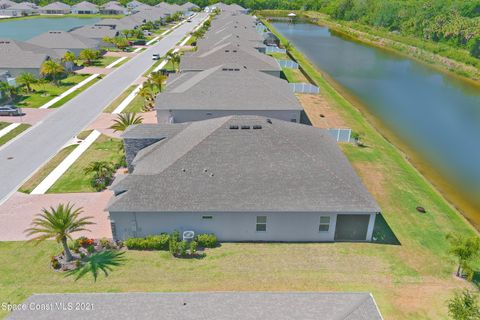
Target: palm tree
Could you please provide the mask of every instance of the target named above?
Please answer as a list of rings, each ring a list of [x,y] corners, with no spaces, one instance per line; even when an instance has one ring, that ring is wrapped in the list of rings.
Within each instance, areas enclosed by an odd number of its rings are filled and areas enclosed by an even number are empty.
[[[284,48],[288,51],[291,51],[292,47],[292,45],[290,41],[288,41],[283,44]]]
[[[97,59],[99,54],[96,50],[89,49],[85,49],[80,52],[79,57],[82,61],[83,59],[87,65],[90,66],[92,61],[93,60]]]
[[[113,267],[119,266],[123,264],[125,260],[125,256],[124,258],[125,251],[118,251],[106,250],[104,251],[95,253],[86,258],[84,263],[80,267],[66,272],[66,276],[75,276],[75,281],[76,281],[84,276],[88,273],[91,273],[95,282],[97,278],[100,271],[102,271],[107,277],[110,271],[112,271]]]
[[[94,217],[89,216],[80,218],[80,214],[83,212],[81,208],[73,209],[75,205],[65,204],[59,204],[56,208],[50,207],[50,210],[43,208],[41,213],[32,221],[31,228],[26,229],[25,232],[28,236],[37,235],[29,241],[34,241],[38,243],[54,237],[57,242],[62,244],[65,253],[66,261],[71,261],[73,258],[67,243],[67,239],[72,240],[71,234],[80,231],[90,231],[85,226],[95,224],[89,220]]]
[[[57,80],[57,76],[65,71],[64,67],[60,64],[53,60],[47,60],[41,64],[40,73],[44,76],[51,76],[53,81],[56,85],[58,84]]]
[[[10,100],[14,100],[15,98],[18,94],[18,88],[14,86],[12,86],[5,82],[0,82],[0,92],[3,92]]]
[[[467,237],[460,234],[448,234],[446,238],[449,241],[450,245],[449,253],[457,258],[458,262],[458,265],[456,273],[457,277],[461,276],[462,272],[465,272],[470,277],[474,274],[471,266],[472,260],[480,255],[480,240],[477,236]]]
[[[153,104],[152,102],[153,100],[153,92],[148,82],[142,86],[138,93],[140,96],[144,98],[144,109],[146,110],[150,110]]]
[[[70,51],[67,51],[64,55],[62,59],[62,60],[65,65],[69,65],[67,67],[70,71],[73,67],[76,59],[77,59],[74,53]]]
[[[21,73],[17,78],[18,83],[24,85],[28,94],[29,93],[32,91],[31,85],[36,83],[39,81],[38,80],[35,75],[31,73],[25,72],[26,73]]]
[[[115,171],[115,169],[112,163],[105,161],[94,161],[89,164],[89,166],[84,169],[84,174],[89,174],[93,173],[92,185],[99,191],[103,190],[110,182],[113,175]]]
[[[135,113],[120,113],[114,121],[114,124],[109,128],[114,130],[114,132],[121,131],[125,131],[129,126],[133,125],[140,124],[143,122],[143,118]]]
[[[167,76],[159,72],[152,72],[150,75],[150,80],[155,84],[158,89],[159,93],[163,91],[163,85],[167,79]]]
[[[181,58],[180,54],[178,52],[174,52],[172,51],[168,53],[167,56],[172,63],[173,67],[174,67],[174,71],[177,71],[177,66],[179,65]]]

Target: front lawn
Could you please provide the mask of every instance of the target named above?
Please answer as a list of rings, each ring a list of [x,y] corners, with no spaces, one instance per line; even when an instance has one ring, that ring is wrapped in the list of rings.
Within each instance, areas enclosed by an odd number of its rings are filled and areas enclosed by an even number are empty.
[[[103,161],[112,162],[116,164],[120,163],[123,157],[123,152],[121,149],[122,141],[119,139],[111,138],[104,135],[101,135],[80,157],[56,182],[48,191],[48,193],[90,192],[95,192],[95,189],[91,186],[91,182],[93,174],[85,174],[84,172],[85,168],[89,166],[91,162],[98,161]]]
[[[0,146],[4,145],[6,143],[20,134],[29,128],[32,125],[22,123],[17,127],[5,135],[1,137],[0,138]],[[0,129],[3,129],[3,127],[5,123],[0,123]],[[7,125],[10,125],[10,123],[7,123]]]
[[[40,107],[52,99],[66,91],[75,85],[86,79],[90,75],[80,75],[76,74],[74,75],[70,75],[64,79],[60,80],[58,85],[54,85],[53,83],[48,83],[36,84],[32,85],[33,92],[29,94],[24,93],[16,102],[16,105],[23,108],[36,108]]]
[[[90,65],[88,65],[84,62],[86,61],[78,60],[75,63],[79,66],[84,66],[89,67],[87,66],[100,67],[105,67],[117,60],[120,57],[106,56],[101,56],[100,58],[93,60],[92,60]]]

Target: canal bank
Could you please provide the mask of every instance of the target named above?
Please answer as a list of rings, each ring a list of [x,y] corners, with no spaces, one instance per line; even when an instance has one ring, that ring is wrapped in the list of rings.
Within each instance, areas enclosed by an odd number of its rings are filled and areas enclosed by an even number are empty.
[[[387,161],[391,166],[387,171],[394,172],[400,170],[410,171],[409,167],[416,173],[408,172],[409,176],[416,175],[429,184],[433,184],[431,192],[428,200],[418,194],[420,197],[412,193],[404,203],[398,202],[397,208],[391,207],[392,199],[385,199],[384,203],[395,211],[405,206],[410,206],[409,211],[415,209],[415,205],[420,205],[425,201],[429,202],[435,197],[439,203],[446,203],[445,198],[459,210],[477,228],[480,224],[480,215],[477,206],[472,205],[471,200],[466,198],[432,168],[428,164],[425,160],[398,139],[377,117],[373,116],[363,104],[324,72],[314,65],[301,53],[293,47],[290,52],[294,59],[298,61],[305,72],[315,83],[321,87],[322,92],[339,111],[353,129],[364,134],[368,144],[381,144],[386,156],[397,159],[393,162]],[[392,192],[398,194],[398,198],[402,198],[400,195],[403,190],[398,187],[404,184],[400,181],[396,184],[391,180]],[[352,148],[346,146],[344,148],[351,161],[355,162],[358,155],[349,154]],[[274,29],[269,23],[265,22],[283,42],[288,41]],[[423,183],[418,182],[418,186],[412,185],[411,190],[419,189]],[[419,198],[415,204],[411,198]],[[377,143],[367,141],[373,138]],[[447,209],[441,209],[449,211],[453,208]],[[403,177],[408,180],[412,178]],[[432,195],[436,193],[439,197]]]

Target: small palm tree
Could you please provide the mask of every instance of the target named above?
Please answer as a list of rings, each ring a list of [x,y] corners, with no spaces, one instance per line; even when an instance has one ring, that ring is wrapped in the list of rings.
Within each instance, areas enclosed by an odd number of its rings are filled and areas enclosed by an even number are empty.
[[[74,65],[75,61],[77,58],[73,52],[69,51],[67,51],[64,55],[62,59],[62,60],[65,65],[68,65],[69,71],[71,71],[71,69]]]
[[[134,112],[132,113],[120,113],[114,121],[114,124],[109,128],[114,130],[114,132],[121,131],[125,131],[129,126],[133,125],[140,124],[143,122],[143,117],[139,116]]]
[[[117,251],[105,250],[107,251],[98,252],[93,254],[86,258],[84,263],[78,268],[71,270],[67,271],[66,276],[75,276],[75,282],[89,273],[92,274],[95,282],[100,271],[102,271],[107,277],[114,267],[119,266],[123,264],[125,260],[124,251]]]
[[[47,60],[41,64],[40,73],[44,76],[48,76],[52,77],[53,83],[57,85],[58,84],[57,80],[57,76],[65,71],[64,67],[60,64],[53,60]]]
[[[11,100],[15,99],[15,98],[18,94],[18,88],[14,86],[12,86],[5,82],[0,82],[0,92],[2,92]]]
[[[89,220],[94,217],[89,216],[80,218],[80,214],[83,212],[81,208],[73,209],[75,205],[65,204],[59,204],[56,208],[50,207],[50,210],[43,208],[41,213],[32,221],[32,227],[25,230],[27,236],[36,236],[29,241],[35,241],[37,244],[48,239],[54,238],[57,242],[62,244],[67,262],[68,261],[72,261],[73,257],[67,244],[67,239],[72,240],[71,234],[80,231],[90,231],[85,226],[95,224]]]
[[[32,89],[31,85],[37,83],[38,81],[37,77],[34,74],[26,72],[25,73],[21,73],[17,78],[18,83],[24,86],[28,94],[29,93],[33,90]]]
[[[150,75],[150,80],[155,84],[158,89],[159,93],[163,91],[163,86],[167,79],[167,76],[159,72],[152,72]]]
[[[288,41],[283,44],[284,48],[288,51],[291,51],[292,47],[293,47],[290,41]]]
[[[112,177],[115,172],[115,169],[113,164],[109,162],[105,161],[94,161],[89,164],[84,170],[84,174],[89,174],[93,173],[92,186],[99,191],[103,190],[111,181]]]
[[[457,277],[461,277],[462,273],[466,273],[468,277],[473,277],[473,270],[471,265],[472,261],[480,255],[480,240],[477,236],[467,237],[460,234],[448,234],[446,238],[450,245],[449,253],[457,258],[458,264],[456,273]]]
[[[172,63],[174,70],[177,71],[177,68],[180,63],[181,59],[180,53],[171,51],[171,52],[168,53],[167,56]]]
[[[152,89],[148,82],[146,84],[142,86],[138,93],[140,96],[144,98],[144,110],[147,111],[151,109],[153,105],[153,98],[154,94]]]
[[[96,50],[89,49],[85,49],[81,51],[79,55],[79,58],[84,61],[86,65],[90,66],[92,64],[92,60],[94,60],[98,58],[99,54]]]

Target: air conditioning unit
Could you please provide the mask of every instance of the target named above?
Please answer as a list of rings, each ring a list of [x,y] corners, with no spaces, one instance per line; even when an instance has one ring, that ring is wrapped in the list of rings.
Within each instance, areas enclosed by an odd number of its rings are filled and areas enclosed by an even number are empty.
[[[191,241],[193,240],[195,236],[195,232],[190,230],[188,231],[184,231],[182,237],[184,241]]]

